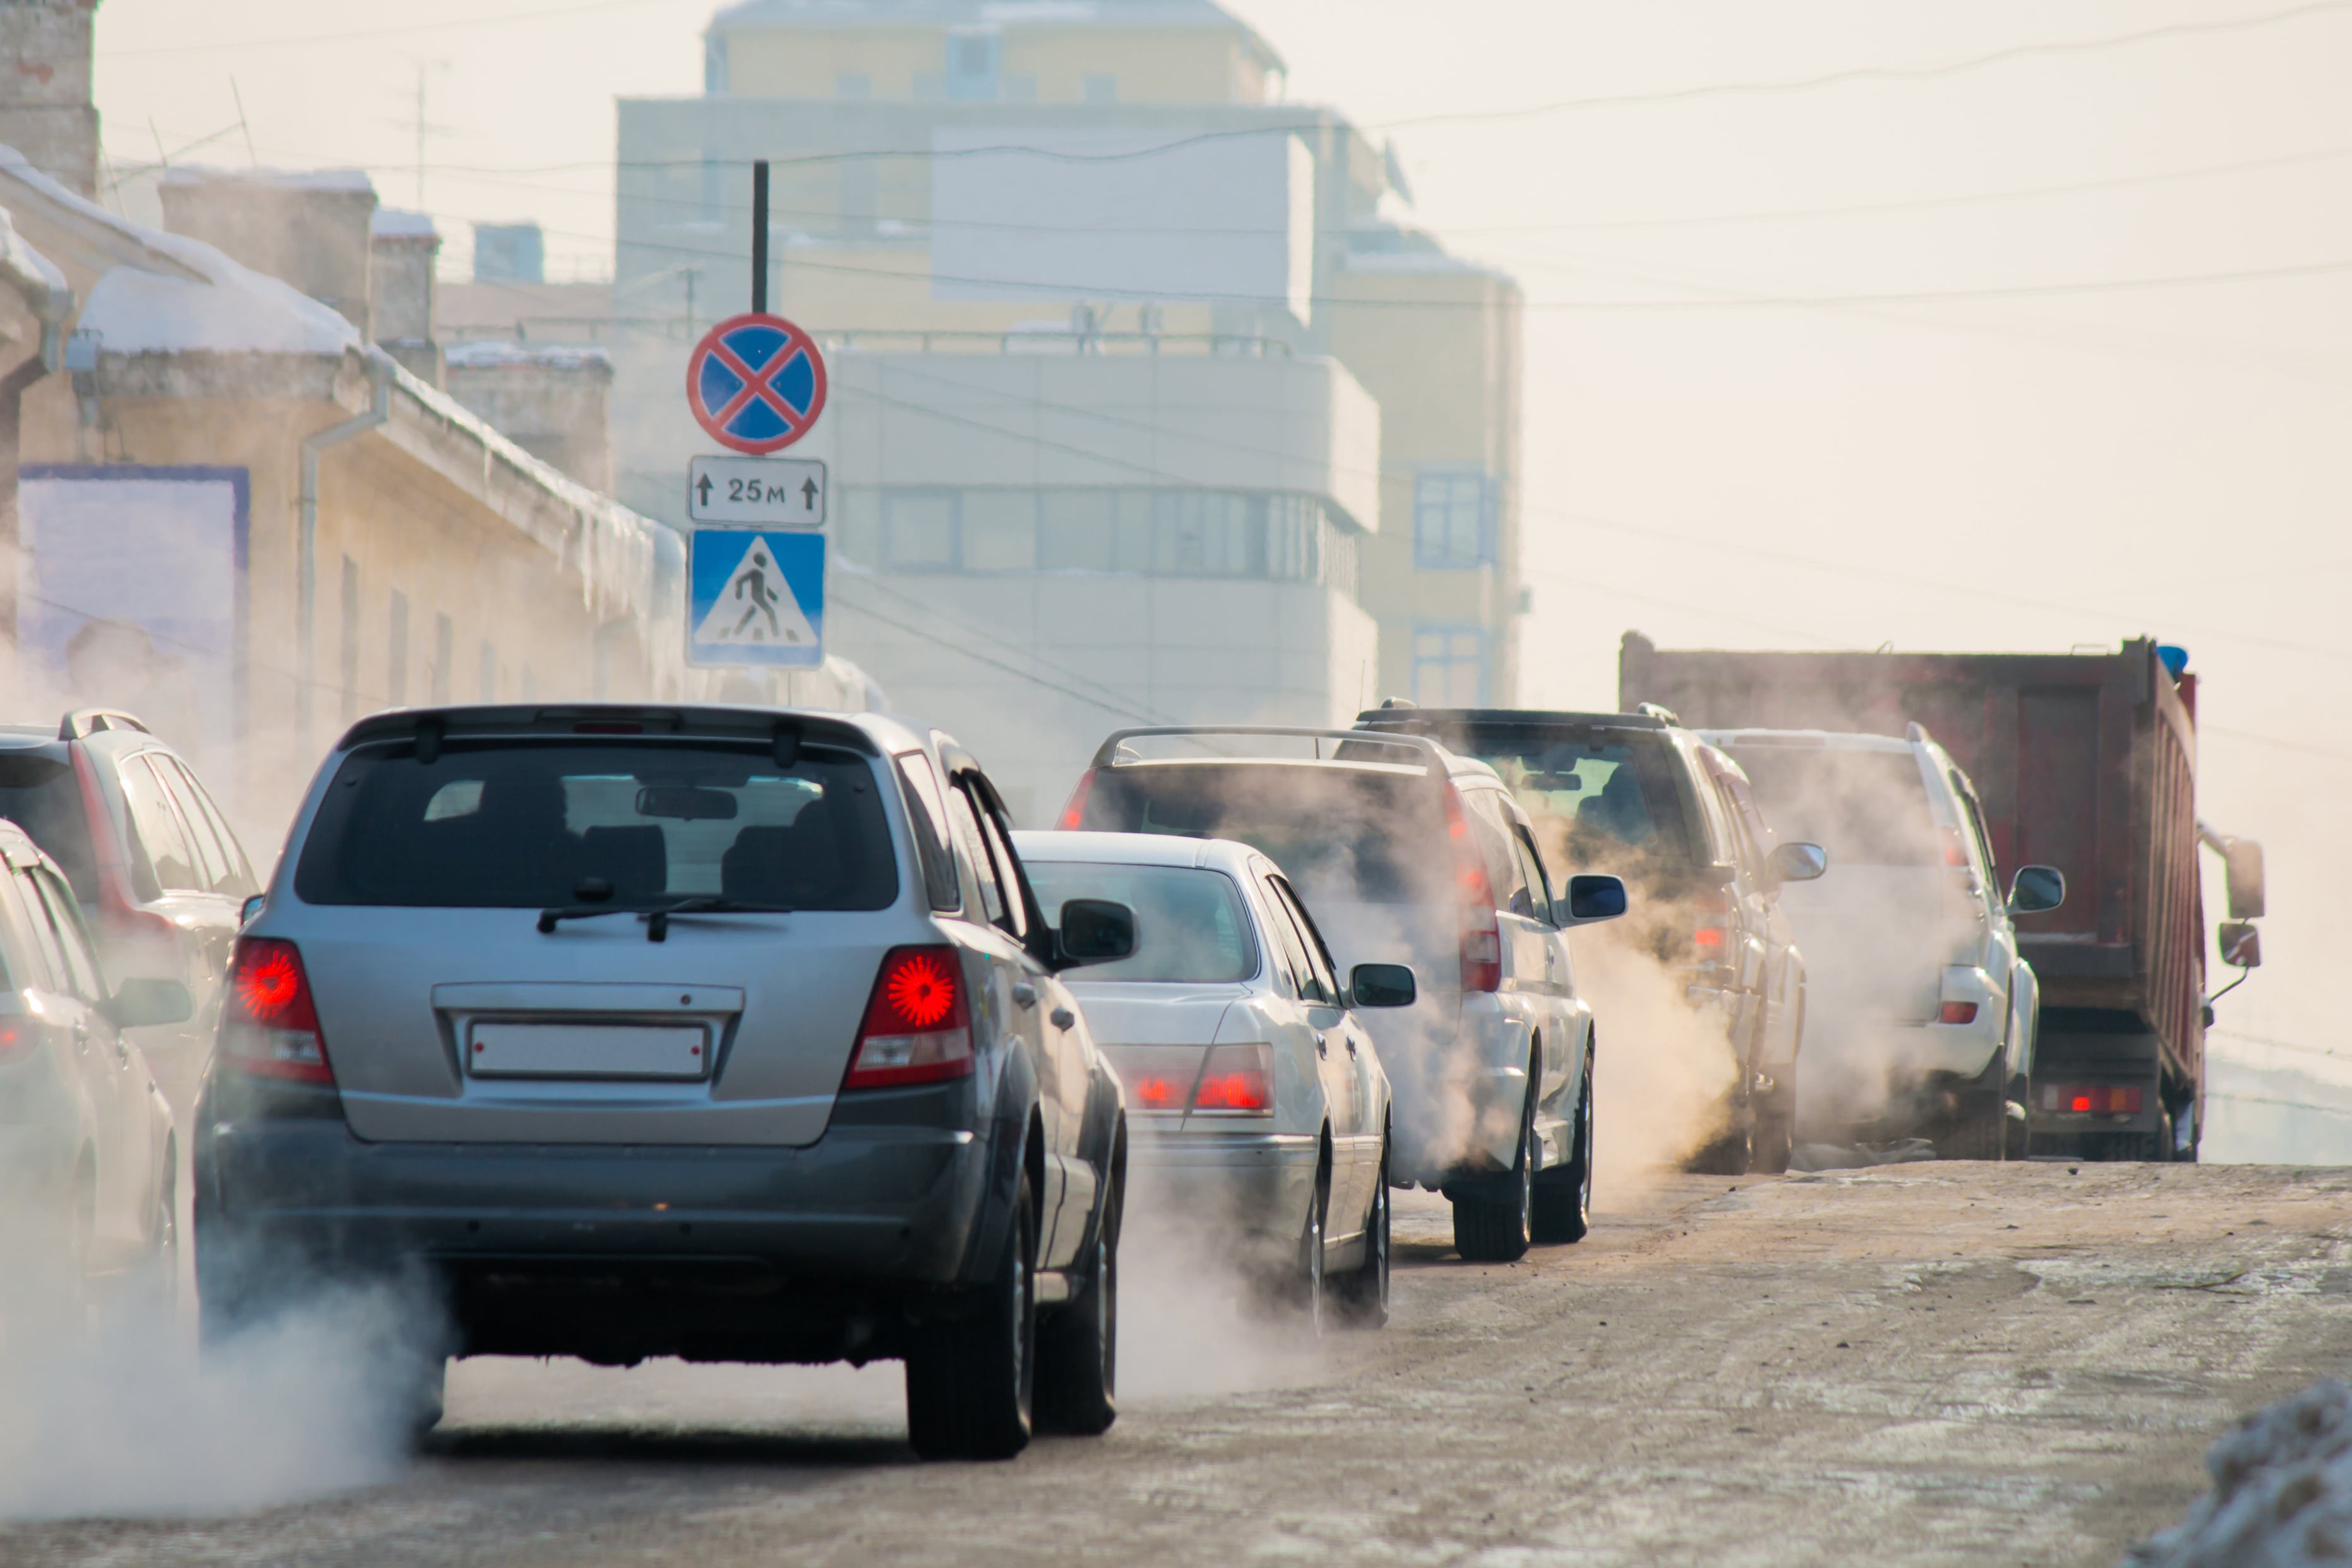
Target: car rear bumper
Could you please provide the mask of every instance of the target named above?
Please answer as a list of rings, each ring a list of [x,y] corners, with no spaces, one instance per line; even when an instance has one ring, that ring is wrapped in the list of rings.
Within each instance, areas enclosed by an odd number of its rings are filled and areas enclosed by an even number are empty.
[[[1182,1224],[1296,1240],[1305,1218],[1320,1156],[1320,1140],[1313,1134],[1166,1131],[1142,1131],[1130,1124],[1129,1169],[1136,1186],[1137,1207],[1155,1217]]]
[[[195,1153],[196,1278],[209,1328],[276,1308],[325,1283],[413,1281],[446,1305],[457,1345],[468,1353],[568,1354],[621,1362],[665,1353],[713,1359],[820,1360],[897,1354],[897,1333],[932,1309],[953,1311],[992,1210],[993,1146],[984,1134],[902,1124],[837,1126],[809,1148],[602,1146],[366,1143],[333,1117],[289,1117],[201,1130]]]

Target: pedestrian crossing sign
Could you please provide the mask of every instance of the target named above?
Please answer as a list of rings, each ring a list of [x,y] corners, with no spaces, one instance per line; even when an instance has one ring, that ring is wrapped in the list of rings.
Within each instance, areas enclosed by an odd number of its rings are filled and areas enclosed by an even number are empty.
[[[689,539],[688,630],[688,660],[694,666],[815,667],[823,663],[824,538],[813,532],[698,527]]]

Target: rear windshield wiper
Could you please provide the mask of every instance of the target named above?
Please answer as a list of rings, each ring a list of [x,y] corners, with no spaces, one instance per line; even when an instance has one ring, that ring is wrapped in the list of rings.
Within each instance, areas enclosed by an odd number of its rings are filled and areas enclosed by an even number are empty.
[[[551,934],[561,921],[619,915],[641,915],[646,919],[648,941],[666,942],[670,915],[685,914],[753,914],[789,915],[796,911],[782,904],[741,901],[717,895],[696,895],[652,907],[595,904],[549,907],[541,912],[536,924],[541,934]]]

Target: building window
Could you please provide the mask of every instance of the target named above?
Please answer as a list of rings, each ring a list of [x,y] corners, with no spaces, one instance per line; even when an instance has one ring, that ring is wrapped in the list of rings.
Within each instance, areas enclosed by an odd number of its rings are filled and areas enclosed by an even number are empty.
[[[1413,632],[1412,698],[1423,707],[1456,708],[1483,706],[1486,700],[1487,680],[1486,636],[1483,630],[1475,627],[1420,627]]]
[[[1482,566],[1492,559],[1488,480],[1483,473],[1426,469],[1416,476],[1414,496],[1415,563],[1422,568],[1463,569]]]
[[[1026,571],[1036,569],[1037,504],[1035,493],[1024,490],[971,490],[963,495],[959,523],[959,559],[962,570],[972,572]]]
[[[1090,73],[1084,76],[1081,82],[1081,100],[1087,103],[1101,104],[1116,103],[1118,99],[1118,78],[1114,75],[1106,73]]]
[[[388,621],[386,696],[390,706],[404,706],[407,700],[409,603],[404,592],[394,589],[390,595]]]
[[[435,630],[435,655],[430,682],[431,701],[437,706],[448,704],[451,700],[454,653],[454,623],[447,614],[436,614]]]
[[[949,490],[907,490],[885,494],[883,554],[885,565],[900,570],[951,570],[957,567],[956,530],[959,492]]]
[[[946,96],[953,100],[992,101],[1000,98],[1001,35],[991,30],[950,33],[946,42]]]
[[[873,98],[873,78],[869,73],[840,73],[835,76],[835,95],[837,99],[861,100]]]

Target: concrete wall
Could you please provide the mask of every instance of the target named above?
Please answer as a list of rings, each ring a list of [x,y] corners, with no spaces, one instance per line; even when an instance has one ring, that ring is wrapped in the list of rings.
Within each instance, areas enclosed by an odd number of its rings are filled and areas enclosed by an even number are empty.
[[[982,29],[998,42],[999,94],[1010,100],[1084,102],[1089,77],[1112,77],[1120,101],[1167,103],[1262,102],[1266,98],[1268,71],[1264,49],[1242,26],[1190,27],[1024,25],[1012,23]],[[781,27],[745,23],[713,33],[724,51],[727,92],[744,97],[833,98],[846,78],[860,78],[874,99],[898,99],[946,97],[950,29],[943,26]]]
[[[610,494],[615,486],[610,420],[614,364],[603,350],[478,343],[457,346],[446,354],[446,384],[452,396],[531,454],[595,490]]]
[[[159,187],[168,230],[212,245],[245,266],[284,281],[343,315],[364,336],[372,339],[372,222],[378,201],[364,173],[327,172],[310,175],[174,168]]]
[[[0,0],[0,144],[16,148],[35,167],[86,197],[95,193],[100,123],[92,98],[92,36],[98,0]]]

